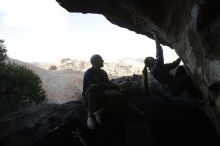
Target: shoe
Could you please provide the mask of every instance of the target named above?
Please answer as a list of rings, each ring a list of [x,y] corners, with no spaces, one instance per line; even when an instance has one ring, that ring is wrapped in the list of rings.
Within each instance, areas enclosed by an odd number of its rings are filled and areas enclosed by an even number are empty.
[[[96,129],[97,127],[95,121],[95,119],[93,117],[89,116],[88,115],[87,122],[87,127],[92,130]]]

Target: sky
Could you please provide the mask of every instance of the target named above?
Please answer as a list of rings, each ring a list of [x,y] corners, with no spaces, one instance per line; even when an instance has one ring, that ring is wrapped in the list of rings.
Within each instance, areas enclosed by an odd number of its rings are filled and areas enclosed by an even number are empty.
[[[152,56],[155,57],[155,42],[147,37],[112,24],[104,16],[95,14],[69,13],[64,9],[54,0],[0,0],[0,40],[4,38],[8,56],[12,58],[27,62],[56,62],[64,58],[77,59],[88,61],[93,54],[100,54],[105,61],[112,61],[125,58],[144,58],[148,56]],[[177,58],[175,51],[163,46],[165,62],[170,62]]]

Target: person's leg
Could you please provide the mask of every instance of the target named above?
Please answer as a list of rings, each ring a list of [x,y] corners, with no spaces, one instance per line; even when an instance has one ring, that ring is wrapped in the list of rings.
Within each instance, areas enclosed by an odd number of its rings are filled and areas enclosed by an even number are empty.
[[[113,112],[117,111],[117,109],[120,105],[121,104],[123,99],[122,98],[121,93],[117,91],[109,91],[105,92],[105,98],[104,107],[106,112]]]
[[[118,124],[124,122],[126,114],[126,107],[127,105],[125,97],[120,94],[122,93],[115,91],[111,91],[107,93],[106,94],[106,98],[104,106],[105,112],[104,112],[102,117],[103,122],[110,123],[114,125],[114,124]]]
[[[178,67],[175,74],[174,78],[175,82],[171,85],[170,89],[171,95],[176,96],[180,96],[184,91],[185,90],[187,89],[190,83],[190,78],[186,73],[184,66],[183,67],[182,65]]]
[[[189,82],[189,78],[186,76],[181,76],[180,78],[176,79],[174,84],[169,88],[171,89],[169,89],[172,96],[180,96],[184,91],[187,87]]]
[[[97,84],[93,84],[91,85],[90,85],[86,92],[86,95],[88,103],[87,106],[88,104],[88,112],[87,125],[89,129],[95,129],[96,127],[96,122],[99,122],[95,120],[96,118],[95,114],[93,113],[96,113],[102,106],[102,92]]]
[[[93,85],[90,85],[86,92],[88,104],[88,112],[93,113],[97,111],[100,107],[102,102],[103,102],[101,98],[102,94],[102,92],[99,87],[99,85],[95,84],[91,84]]]

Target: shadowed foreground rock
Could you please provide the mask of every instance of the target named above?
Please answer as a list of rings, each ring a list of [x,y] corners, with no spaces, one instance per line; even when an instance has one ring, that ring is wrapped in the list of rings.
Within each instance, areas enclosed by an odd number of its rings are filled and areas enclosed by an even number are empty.
[[[147,146],[165,146],[163,145],[180,146],[192,145],[199,146],[219,146],[220,142],[217,135],[214,127],[204,112],[204,106],[199,104],[191,97],[173,97],[165,96],[157,83],[152,83],[152,90],[154,94],[151,96],[146,96],[141,87],[139,86],[142,81],[141,77],[137,76],[125,77],[112,81],[115,82],[119,82],[123,80],[129,80],[132,84],[131,89],[127,95],[126,93],[127,100],[118,108],[124,114],[106,113],[102,120],[104,124],[95,130],[88,130],[85,124],[85,117],[86,113],[80,101],[75,101],[60,105],[54,105],[34,106],[22,109],[5,117],[0,120],[0,146],[58,146],[62,145],[67,146],[83,146],[83,144],[77,136],[77,131],[79,131],[83,140],[89,146]]]

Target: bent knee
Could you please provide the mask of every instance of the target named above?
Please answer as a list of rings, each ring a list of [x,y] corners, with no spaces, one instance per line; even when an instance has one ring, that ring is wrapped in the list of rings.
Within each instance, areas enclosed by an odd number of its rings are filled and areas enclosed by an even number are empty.
[[[88,87],[87,91],[87,95],[89,93],[98,93],[100,90],[100,88],[98,84],[92,84]]]
[[[99,89],[99,85],[97,84],[91,84],[88,89],[89,90],[98,90]]]

